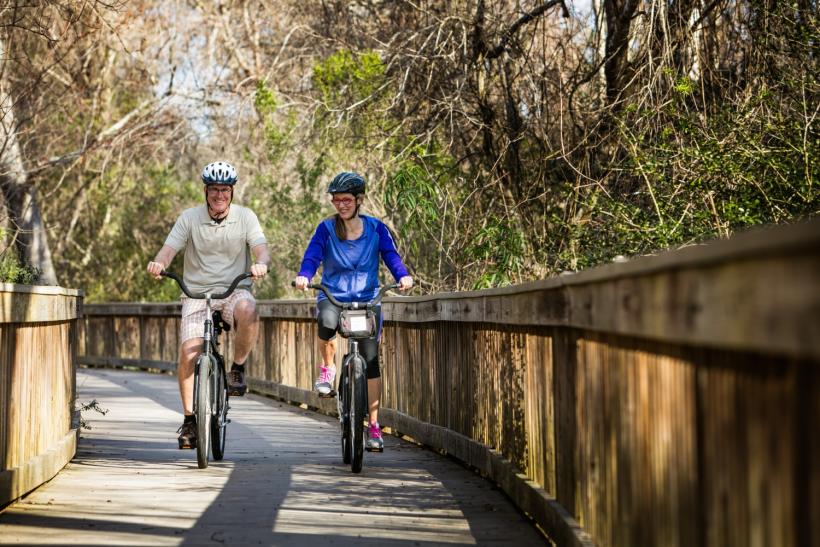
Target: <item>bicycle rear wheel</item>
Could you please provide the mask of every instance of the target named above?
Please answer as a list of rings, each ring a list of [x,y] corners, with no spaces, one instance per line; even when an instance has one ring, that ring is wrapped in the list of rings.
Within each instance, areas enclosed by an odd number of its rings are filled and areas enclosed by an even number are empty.
[[[364,432],[363,423],[367,409],[367,380],[365,375],[363,359],[358,355],[353,358],[351,365],[352,375],[350,386],[350,398],[352,403],[350,406],[350,422],[352,453],[351,466],[352,472],[357,473],[361,471],[363,462],[364,442]]]
[[[341,446],[343,463],[348,464],[351,462],[350,420],[350,412],[347,364],[346,359],[342,363],[337,401],[341,428]]]
[[[211,447],[214,460],[218,461],[222,460],[224,456],[227,425],[227,416],[228,398],[226,381],[224,369],[221,363],[214,367],[214,380],[212,384],[214,387],[213,399],[214,403],[213,410],[213,417],[211,421]]]
[[[215,367],[211,358],[206,355],[201,355],[196,363],[195,410],[197,425],[197,460],[199,468],[207,468],[209,459],[212,404],[212,394],[213,384],[211,376]]]

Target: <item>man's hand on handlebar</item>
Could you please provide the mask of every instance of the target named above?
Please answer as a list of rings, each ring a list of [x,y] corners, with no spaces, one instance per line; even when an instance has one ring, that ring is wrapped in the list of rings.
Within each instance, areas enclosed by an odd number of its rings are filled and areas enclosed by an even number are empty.
[[[254,280],[259,280],[265,277],[268,271],[267,265],[263,263],[255,263],[251,265],[250,270]]]
[[[409,290],[413,285],[413,281],[412,277],[408,275],[403,277],[399,280],[399,290],[404,291]]]
[[[158,280],[162,278],[161,274],[165,268],[163,264],[155,261],[148,262],[147,271],[148,273]]]
[[[306,290],[309,283],[309,279],[303,276],[297,276],[293,282],[294,287],[299,290]]]

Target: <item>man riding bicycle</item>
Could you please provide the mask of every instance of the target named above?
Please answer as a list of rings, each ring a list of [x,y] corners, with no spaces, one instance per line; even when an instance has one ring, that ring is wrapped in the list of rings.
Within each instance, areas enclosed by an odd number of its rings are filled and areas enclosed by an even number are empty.
[[[294,282],[296,289],[305,290],[321,263],[323,267],[322,282],[339,302],[371,301],[379,291],[378,269],[380,256],[404,291],[412,287],[413,280],[396,249],[395,244],[385,224],[375,218],[359,214],[366,187],[364,178],[354,172],[341,172],[331,182],[327,189],[337,213],[319,224],[305,252],[299,273]],[[322,359],[319,377],[314,387],[321,396],[328,396],[332,391],[336,372],[334,359],[336,351],[336,335],[341,309],[334,305],[320,292],[317,297],[319,347]],[[379,401],[381,386],[378,349],[382,320],[380,306],[377,337],[361,341],[360,349],[367,365],[369,412],[368,449],[383,451],[383,442],[378,421]]]
[[[157,279],[161,279],[160,273],[169,266],[177,253],[184,249],[184,282],[192,292],[222,293],[234,278],[250,270],[255,281],[265,276],[270,259],[266,241],[257,217],[250,209],[232,203],[234,186],[238,179],[235,167],[222,161],[208,164],[203,170],[201,177],[204,184],[205,204],[185,210],[177,219],[163,246],[147,267],[147,272]],[[193,376],[196,359],[203,346],[203,327],[206,302],[182,296],[178,379],[185,421],[179,429],[179,448],[196,448],[196,423],[193,411]],[[251,280],[240,282],[236,291],[226,299],[212,301],[213,310],[220,310],[224,321],[233,326],[235,332],[234,361],[228,377],[229,395],[243,396],[245,392],[244,364],[257,339],[259,322],[254,298],[250,292]]]

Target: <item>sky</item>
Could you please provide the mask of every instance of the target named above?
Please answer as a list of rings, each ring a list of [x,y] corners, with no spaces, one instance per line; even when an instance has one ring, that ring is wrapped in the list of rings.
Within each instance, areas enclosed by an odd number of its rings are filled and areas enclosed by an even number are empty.
[[[569,0],[568,4],[575,10],[578,15],[586,15],[590,13],[591,0]]]

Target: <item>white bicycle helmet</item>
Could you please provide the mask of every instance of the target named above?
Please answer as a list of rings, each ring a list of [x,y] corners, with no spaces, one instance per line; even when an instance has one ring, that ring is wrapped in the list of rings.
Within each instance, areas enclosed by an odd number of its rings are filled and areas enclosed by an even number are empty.
[[[201,175],[203,183],[207,185],[214,184],[228,185],[232,186],[237,182],[238,178],[236,170],[231,164],[221,161],[213,162],[205,166]]]

